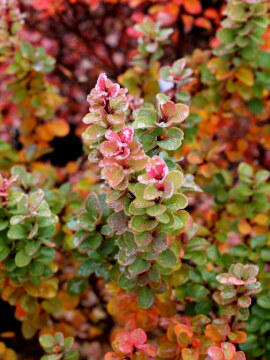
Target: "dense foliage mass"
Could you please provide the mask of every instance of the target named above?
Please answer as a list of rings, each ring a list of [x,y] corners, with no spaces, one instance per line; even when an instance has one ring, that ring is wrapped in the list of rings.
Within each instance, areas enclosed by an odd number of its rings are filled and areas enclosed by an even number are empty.
[[[175,0],[58,0],[0,0],[0,249],[0,289],[1,301],[0,360],[77,360],[166,360],[223,360],[270,359],[270,182],[270,4],[268,0],[229,0],[225,1]]]

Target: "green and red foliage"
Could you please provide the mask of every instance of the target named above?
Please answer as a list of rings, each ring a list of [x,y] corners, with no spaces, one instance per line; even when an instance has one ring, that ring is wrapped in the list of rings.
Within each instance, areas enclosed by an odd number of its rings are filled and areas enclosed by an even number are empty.
[[[270,171],[270,3],[264,0],[171,0],[59,0],[0,0],[0,112],[0,269],[1,323],[0,360],[77,360],[154,360],[219,360],[270,359],[270,247]]]

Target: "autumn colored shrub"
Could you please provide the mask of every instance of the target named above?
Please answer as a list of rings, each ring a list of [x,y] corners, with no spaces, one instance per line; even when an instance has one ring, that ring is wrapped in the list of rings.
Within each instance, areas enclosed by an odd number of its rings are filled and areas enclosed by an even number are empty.
[[[0,285],[1,307],[0,359],[7,360],[77,360],[166,360],[219,360],[270,359],[270,247],[270,170],[270,3],[265,0],[176,0],[170,1],[100,0],[0,0],[0,256]]]

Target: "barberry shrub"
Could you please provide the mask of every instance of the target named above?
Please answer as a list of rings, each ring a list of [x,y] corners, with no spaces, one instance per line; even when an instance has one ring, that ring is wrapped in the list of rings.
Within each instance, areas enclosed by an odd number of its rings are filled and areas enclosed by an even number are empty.
[[[38,0],[32,1],[0,0],[0,69],[2,74],[0,108],[0,292],[4,319],[0,337],[0,360],[32,359],[53,360],[127,360],[223,360],[270,359],[270,289],[269,285],[270,163],[270,57],[269,26],[270,4],[264,0],[232,0],[215,2],[207,8],[203,1],[146,1]],[[68,158],[80,141],[79,157]],[[14,319],[5,321],[14,307]],[[205,29],[199,37],[195,28]],[[60,147],[61,161],[55,161]],[[190,51],[189,36],[194,42]]]

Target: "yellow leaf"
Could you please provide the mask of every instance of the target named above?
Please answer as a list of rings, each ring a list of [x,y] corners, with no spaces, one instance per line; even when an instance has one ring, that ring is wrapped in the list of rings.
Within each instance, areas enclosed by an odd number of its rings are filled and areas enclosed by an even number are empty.
[[[243,67],[238,67],[240,68],[236,69],[235,75],[238,80],[248,86],[252,86],[254,83],[254,74],[249,70]]]
[[[262,213],[258,214],[257,214],[253,220],[256,224],[263,226],[269,225],[268,224],[268,216],[266,214]]]

